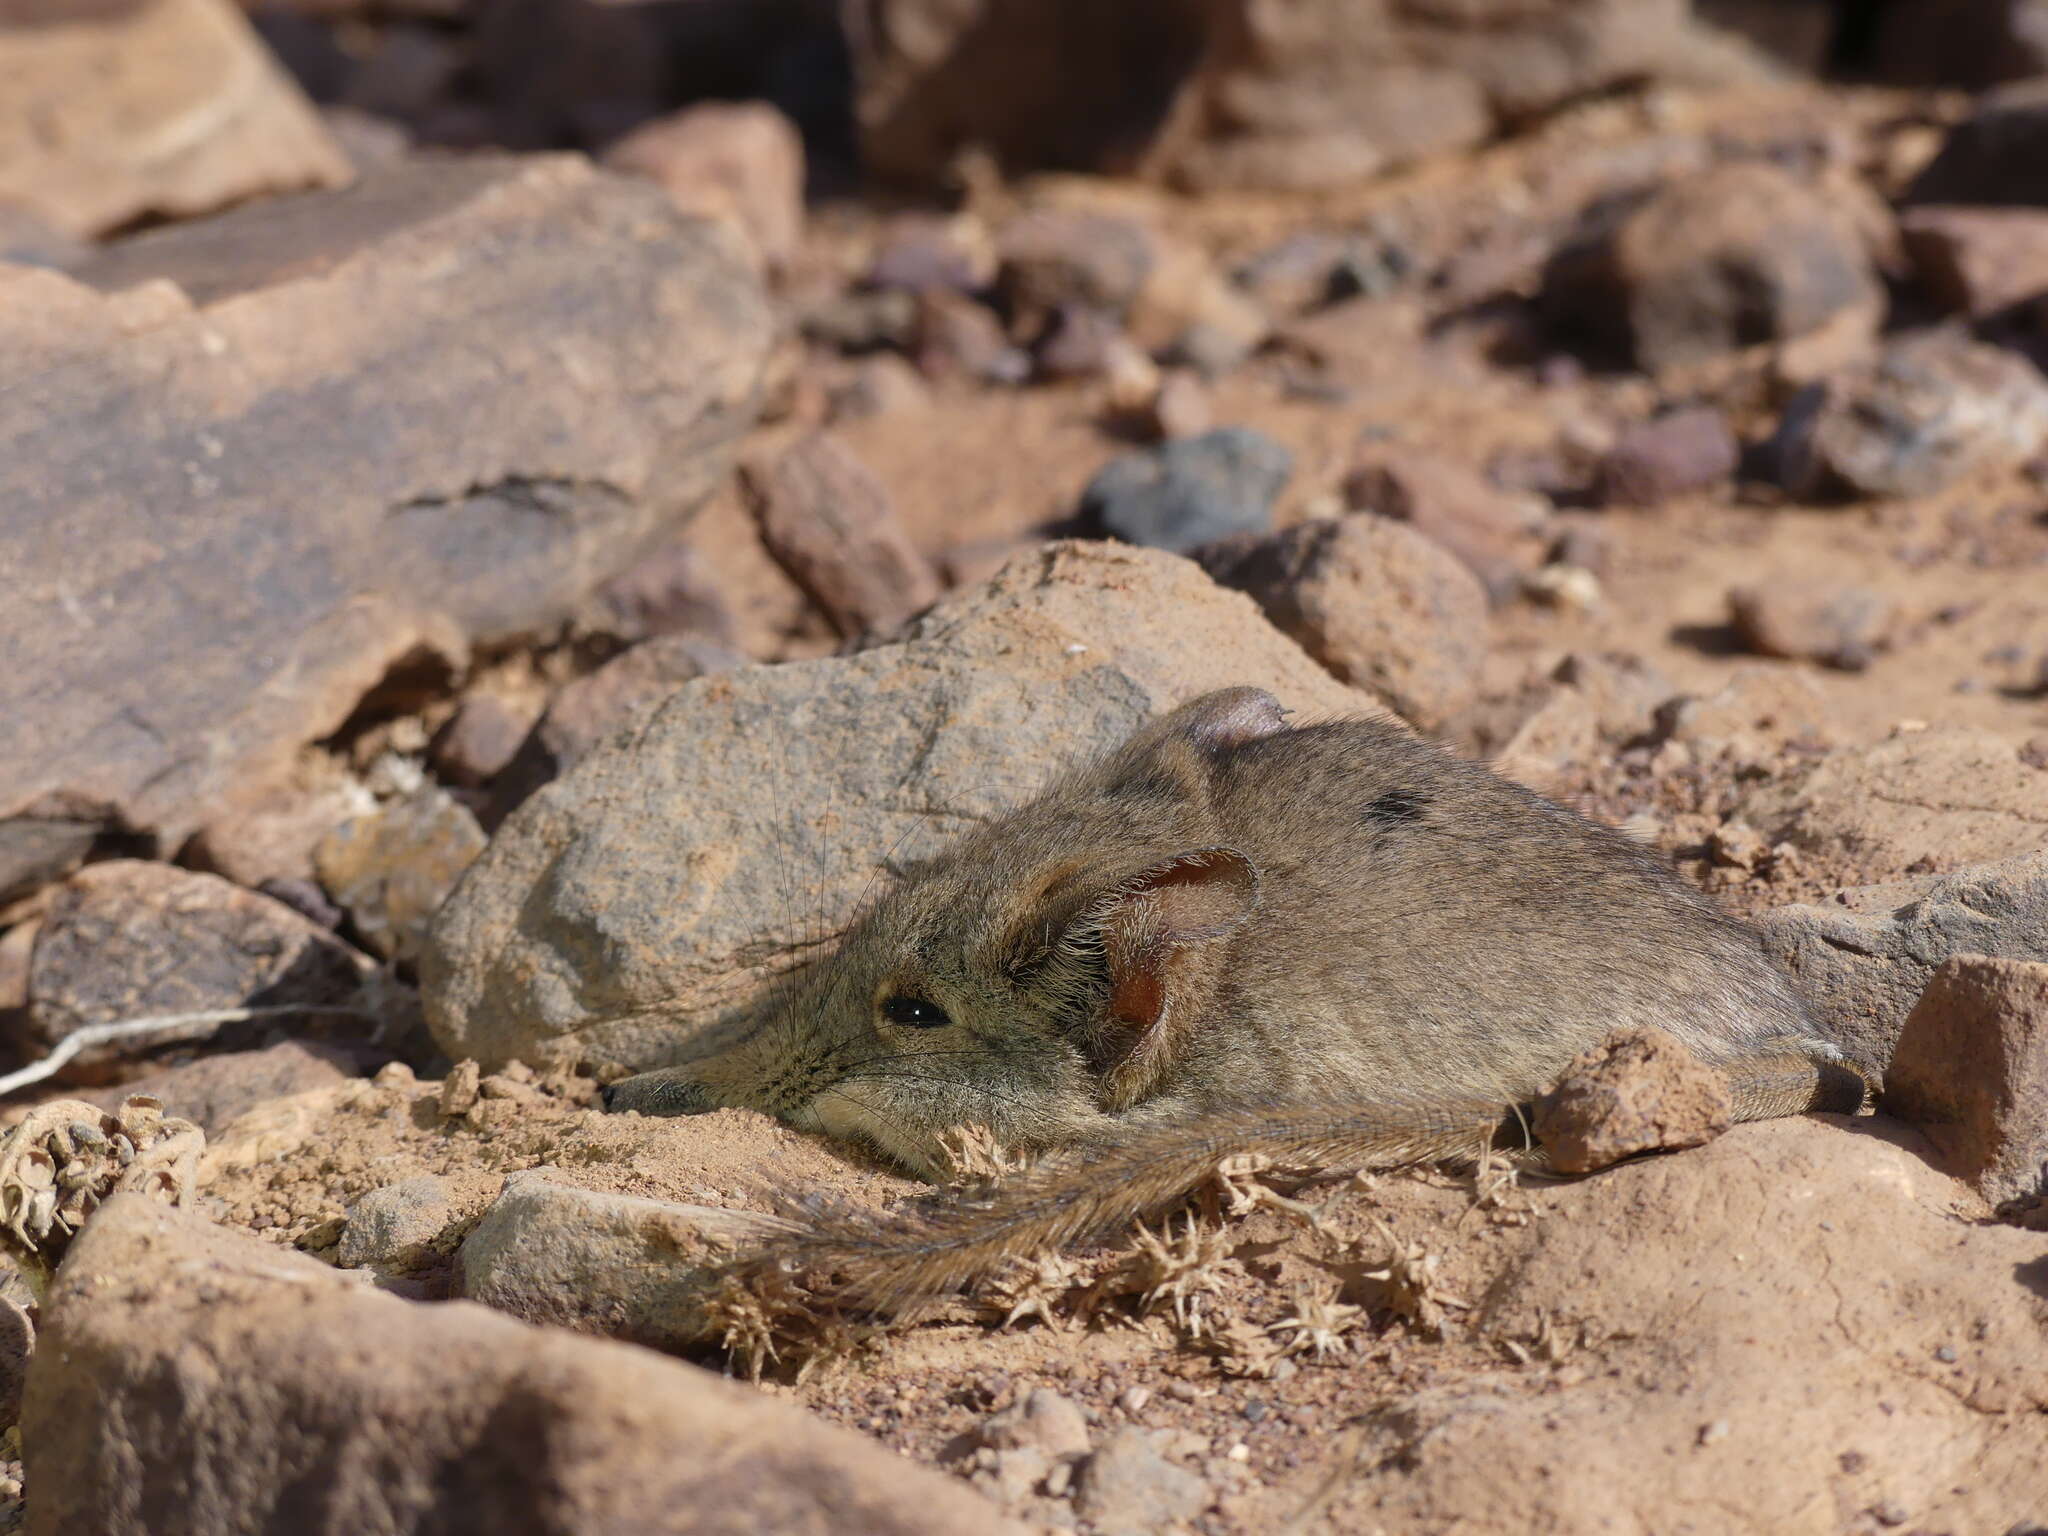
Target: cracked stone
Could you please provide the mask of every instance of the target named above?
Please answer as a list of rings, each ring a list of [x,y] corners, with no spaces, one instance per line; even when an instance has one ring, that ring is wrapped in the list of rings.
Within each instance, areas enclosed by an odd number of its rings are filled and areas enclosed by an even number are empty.
[[[1827,1033],[1860,1065],[1881,1071],[1890,1059],[1904,1024],[1938,966],[1954,955],[1973,954],[2048,963],[2048,853],[2034,853],[1936,878],[1840,891],[1828,903],[1788,905],[1769,912],[1759,922],[1764,948],[1799,980]]]
[[[2048,773],[2027,762],[2018,744],[1992,733],[1964,728],[1907,731],[1874,745],[1836,750],[1803,779],[1764,784],[1744,798],[1738,812],[1774,841],[1789,841],[1801,849],[1832,854],[1876,870],[1939,870],[2009,856],[2040,847],[2048,838]]]
[[[751,412],[770,330],[763,294],[720,228],[675,215],[655,189],[606,175],[571,157],[470,157],[412,161],[367,175],[346,191],[253,202],[214,218],[169,225],[102,248],[72,273],[0,266],[0,344],[39,389],[0,395],[0,545],[15,646],[0,687],[0,890],[22,854],[17,818],[65,821],[178,847],[199,827],[290,783],[299,747],[337,732],[379,685],[459,665],[470,647],[546,632],[717,484]],[[41,850],[36,867],[61,875],[64,850]]]
[[[137,1017],[249,1006],[345,1003],[354,999],[371,968],[368,958],[292,909],[214,876],[143,861],[114,860],[87,867],[54,892],[28,968],[29,1041],[38,1054],[80,1026]]]

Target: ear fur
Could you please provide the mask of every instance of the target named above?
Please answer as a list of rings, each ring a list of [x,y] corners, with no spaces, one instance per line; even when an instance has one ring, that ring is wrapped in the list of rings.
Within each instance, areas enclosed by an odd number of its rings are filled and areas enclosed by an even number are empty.
[[[1127,1108],[1154,1087],[1177,1053],[1199,1001],[1193,995],[1202,948],[1232,932],[1253,914],[1259,902],[1259,873],[1250,860],[1237,850],[1219,847],[1186,851],[1117,886],[1095,909],[1094,920],[1100,925],[1111,984],[1105,1019],[1106,1030],[1129,1045],[1105,1078],[1106,1099],[1111,1109]]]
[[[1203,751],[1221,751],[1286,731],[1286,712],[1272,693],[1249,685],[1213,691],[1185,703],[1156,720],[1138,739],[1150,746],[1175,737]]]

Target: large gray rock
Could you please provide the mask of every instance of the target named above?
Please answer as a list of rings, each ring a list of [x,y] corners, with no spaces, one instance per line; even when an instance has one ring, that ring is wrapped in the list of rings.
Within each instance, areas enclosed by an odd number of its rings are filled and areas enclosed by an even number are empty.
[[[850,657],[759,667],[687,683],[627,739],[613,738],[514,813],[444,907],[421,967],[430,1024],[443,1050],[487,1064],[577,1051],[644,1069],[671,1063],[693,1033],[742,1007],[761,982],[836,933],[873,882],[971,823],[1027,796],[1059,765],[1117,743],[1148,715],[1220,686],[1258,683],[1311,715],[1380,713],[1374,700],[1337,682],[1264,621],[1247,598],[1218,589],[1190,562],[1160,552],[1086,543],[1051,545],[1015,556],[991,581],[942,603],[897,643]]]
[[[738,1249],[782,1231],[781,1222],[748,1212],[580,1189],[563,1182],[548,1168],[514,1174],[460,1248],[463,1295],[534,1322],[560,1325],[655,1347],[680,1348],[705,1341],[709,1328],[703,1304],[715,1283],[711,1271]]]
[[[1764,947],[1798,979],[1832,1038],[1860,1065],[1881,1070],[1889,1062],[1903,1026],[1937,968],[1954,955],[1978,955],[2048,962],[2048,853],[2035,853],[1961,871],[1936,880],[1859,888],[1838,893],[1830,905],[1795,904],[1770,911],[1760,920]]]
[[[113,1536],[227,1536],[315,1531],[467,1536],[513,1530],[583,1536],[757,1532],[905,1536],[1015,1531],[972,1489],[712,1373],[627,1346],[526,1326],[468,1303],[420,1304],[379,1293],[301,1255],[224,1230],[136,1195],[114,1196],[74,1243],[43,1316],[21,1420],[29,1483],[37,1489],[28,1529],[37,1536],[90,1532]]]
[[[175,845],[228,802],[284,780],[297,747],[334,732],[392,667],[448,667],[469,642],[497,642],[549,627],[697,502],[727,467],[726,444],[750,422],[770,329],[761,292],[722,229],[675,215],[654,189],[603,175],[576,158],[476,158],[410,163],[338,192],[264,202],[115,245],[71,275],[0,267],[0,345],[24,387],[0,392],[0,570],[7,572],[9,650],[0,696],[0,889],[62,873],[89,831],[113,827]]]

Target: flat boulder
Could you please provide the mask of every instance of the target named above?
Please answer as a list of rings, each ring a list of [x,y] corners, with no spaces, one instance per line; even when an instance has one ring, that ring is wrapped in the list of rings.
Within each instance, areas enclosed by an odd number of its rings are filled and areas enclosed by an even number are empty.
[[[2020,745],[1992,732],[1955,727],[1903,731],[1879,743],[1835,750],[1805,777],[1768,783],[1744,797],[1742,817],[1777,840],[1877,870],[1937,871],[2048,847],[2048,770],[2034,766]]]
[[[127,1194],[106,1203],[72,1247],[47,1307],[21,1413],[28,1479],[37,1489],[30,1531],[209,1536],[292,1530],[477,1533],[541,1529],[602,1536],[648,1533],[838,1532],[917,1536],[1014,1530],[974,1490],[717,1375],[632,1347],[524,1325],[467,1302],[425,1304],[379,1293],[313,1260]]]
[[[1193,563],[1159,551],[1066,542],[1019,553],[987,582],[945,600],[895,643],[847,657],[748,668],[686,683],[627,738],[613,737],[515,811],[465,877],[438,921],[420,971],[431,1027],[443,1050],[487,1065],[581,1053],[642,1070],[666,1064],[707,1024],[740,1016],[758,986],[835,934],[874,883],[968,826],[1026,798],[1060,766],[1117,744],[1148,716],[1217,687],[1257,683],[1311,716],[1385,713],[1371,697],[1338,683],[1263,619],[1248,598],[1216,588]]]
[[[0,542],[14,641],[0,695],[0,891],[61,875],[98,831],[140,834],[173,849],[199,826],[287,781],[296,750],[337,730],[386,675],[454,669],[467,648],[545,631],[691,509],[728,467],[727,444],[750,423],[770,327],[759,286],[721,228],[675,214],[655,189],[599,173],[578,158],[477,157],[414,162],[370,175],[348,190],[260,202],[113,245],[69,274],[0,266],[0,345],[35,389],[0,394]]]
[[[1829,903],[1787,905],[1766,913],[1759,923],[1765,949],[1797,978],[1827,1032],[1858,1064],[1881,1071],[1890,1060],[1904,1024],[1938,968],[1953,955],[1976,955],[2048,963],[2048,854],[2036,853],[1958,871],[1940,878],[1839,891]]]
[[[1504,1262],[1490,1265],[1466,1324],[1524,1366],[1516,1372],[1434,1380],[1376,1403],[1360,1424],[1359,1473],[1331,1506],[1330,1529],[1610,1530],[1629,1533],[1738,1526],[1809,1536],[1891,1528],[1999,1532],[2036,1529],[2048,1443],[2048,1362],[2041,1236],[1985,1220],[1973,1194],[1926,1163],[1925,1144],[1892,1121],[1795,1119],[1737,1128],[1701,1150],[1627,1164],[1561,1190]],[[1570,1340],[1600,1340],[1602,1367],[1589,1369]],[[1542,1390],[1515,1382],[1537,1372]]]

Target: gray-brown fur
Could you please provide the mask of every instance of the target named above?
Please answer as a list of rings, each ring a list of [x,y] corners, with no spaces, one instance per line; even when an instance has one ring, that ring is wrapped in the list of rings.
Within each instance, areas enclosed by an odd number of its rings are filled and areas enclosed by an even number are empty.
[[[1137,1215],[1197,1183],[1224,1144],[1281,1153],[1305,1141],[1363,1162],[1394,1163],[1483,1145],[1506,1107],[1532,1098],[1576,1055],[1623,1026],[1659,1026],[1731,1073],[1742,1118],[1795,1112],[1813,1104],[1832,1049],[1816,1035],[1793,985],[1764,956],[1751,932],[1626,838],[1385,723],[1354,720],[1289,729],[1270,695],[1241,688],[1195,700],[912,872],[856,921],[830,958],[790,985],[740,1047],[616,1085],[612,1106],[673,1114],[740,1105],[875,1147],[919,1173],[942,1173],[948,1134],[979,1124],[1012,1150],[1093,1149],[1082,1172],[1038,1178],[986,1211],[910,1230],[841,1231],[820,1257],[901,1250],[891,1285],[914,1291],[971,1277],[996,1259]],[[944,1024],[893,1023],[906,998],[943,1010]]]

